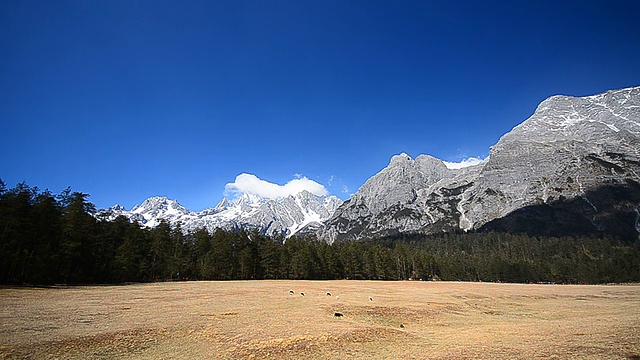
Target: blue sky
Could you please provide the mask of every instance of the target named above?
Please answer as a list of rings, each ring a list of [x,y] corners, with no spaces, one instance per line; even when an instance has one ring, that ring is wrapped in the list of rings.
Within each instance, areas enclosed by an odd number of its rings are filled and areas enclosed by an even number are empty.
[[[0,1],[0,178],[11,188],[21,181],[57,193],[67,187],[87,193],[99,209],[118,203],[130,208],[150,196],[165,195],[196,211],[220,202],[227,185],[243,172],[279,185],[304,177],[323,185],[329,193],[346,198],[402,151],[413,157],[426,153],[450,161],[486,156],[499,137],[531,115],[540,101],[554,94],[581,96],[640,84],[640,1],[249,1]]]

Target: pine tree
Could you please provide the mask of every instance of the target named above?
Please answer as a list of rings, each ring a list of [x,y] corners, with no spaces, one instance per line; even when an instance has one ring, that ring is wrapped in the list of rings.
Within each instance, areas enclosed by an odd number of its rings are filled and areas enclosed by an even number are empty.
[[[280,269],[279,267],[280,263],[279,244],[276,240],[263,236],[257,236],[254,241],[256,242],[257,250],[260,263],[259,263],[261,271],[261,278],[268,279],[276,279],[280,277]]]
[[[64,194],[62,198],[63,207],[62,228],[62,236],[60,244],[61,278],[66,283],[92,282],[95,281],[95,269],[94,265],[97,260],[97,245],[98,241],[96,237],[96,220],[92,215],[95,211],[95,206],[87,201],[88,194],[78,192],[74,192],[69,195]]]
[[[24,182],[19,184],[14,188],[4,193],[0,198],[0,225],[2,228],[2,233],[0,239],[0,268],[3,283],[21,283],[26,281],[25,274],[30,249],[33,248],[33,243],[34,239],[32,222],[33,218],[31,212],[37,188],[32,189]]]

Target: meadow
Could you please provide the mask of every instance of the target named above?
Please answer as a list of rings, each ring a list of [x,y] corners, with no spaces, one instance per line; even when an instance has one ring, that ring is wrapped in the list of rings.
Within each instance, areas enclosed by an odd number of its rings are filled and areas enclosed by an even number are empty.
[[[261,281],[216,281],[152,283],[111,286],[48,287],[0,287],[0,358],[67,359],[255,359],[269,358],[280,359],[308,358],[315,359],[529,359],[533,358],[584,359],[640,359],[640,285],[559,285],[398,281]]]

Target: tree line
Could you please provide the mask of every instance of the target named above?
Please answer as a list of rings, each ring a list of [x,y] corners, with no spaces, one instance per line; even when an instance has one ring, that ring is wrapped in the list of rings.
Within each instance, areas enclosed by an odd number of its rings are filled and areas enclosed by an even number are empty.
[[[69,188],[56,195],[22,183],[9,190],[0,179],[0,284],[81,284],[192,280],[277,279],[457,280],[465,281],[587,283],[627,282],[640,281],[640,241],[633,239],[574,237],[553,238],[504,233],[450,233],[434,235],[402,234],[386,238],[328,244],[313,237],[269,237],[256,231],[218,229],[210,233],[205,228],[187,232],[164,221],[151,230],[121,216],[110,222],[95,216],[96,210],[85,193],[74,192]]]

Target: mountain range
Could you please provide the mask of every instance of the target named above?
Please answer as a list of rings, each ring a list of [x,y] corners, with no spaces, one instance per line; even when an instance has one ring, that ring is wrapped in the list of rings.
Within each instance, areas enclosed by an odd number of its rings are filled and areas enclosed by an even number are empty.
[[[233,200],[225,198],[215,207],[198,212],[190,211],[175,200],[171,200],[166,197],[152,197],[147,199],[141,204],[134,207],[129,211],[119,205],[99,211],[97,215],[108,220],[112,220],[119,216],[125,216],[131,221],[135,221],[146,227],[155,227],[163,220],[174,226],[180,224],[181,228],[186,231],[204,228],[211,232],[218,228],[230,230],[237,229],[256,230],[271,236],[286,236],[315,234],[322,226],[322,222],[329,218],[343,201],[335,196],[317,196],[305,190],[296,194],[276,199],[268,199],[253,194],[245,193]]]
[[[122,215],[145,226],[152,227],[165,220],[174,225],[178,223],[186,230],[199,228],[254,229],[270,235],[314,234],[328,242],[347,240],[356,240],[407,233],[436,233],[454,231],[508,231],[550,236],[606,234],[636,240],[640,233],[640,86],[584,97],[552,96],[541,103],[532,116],[501,137],[484,160],[465,167],[452,167],[441,160],[428,155],[421,155],[413,159],[405,153],[392,157],[388,166],[372,177],[344,203],[335,196],[316,196],[306,191],[280,199],[265,199],[246,193],[233,200],[225,199],[215,207],[196,213],[165,197],[151,197],[129,211],[119,206],[99,211],[99,215],[109,219]]]
[[[553,96],[542,102],[531,117],[500,138],[491,148],[489,157],[479,164],[459,169],[450,169],[440,160],[424,154],[412,160],[407,154],[395,155],[388,166],[370,179],[326,221],[319,237],[328,241],[369,238],[404,233],[433,233],[451,231],[508,231],[551,236],[608,234],[626,238],[637,238],[640,233],[640,86],[585,97]]]

